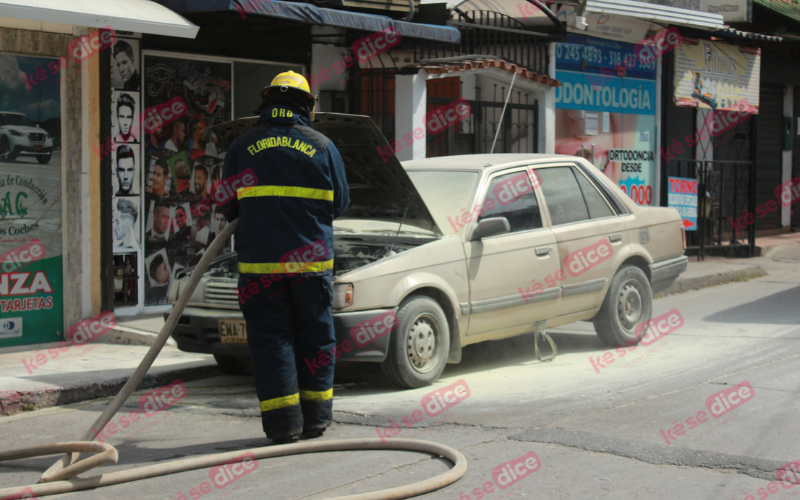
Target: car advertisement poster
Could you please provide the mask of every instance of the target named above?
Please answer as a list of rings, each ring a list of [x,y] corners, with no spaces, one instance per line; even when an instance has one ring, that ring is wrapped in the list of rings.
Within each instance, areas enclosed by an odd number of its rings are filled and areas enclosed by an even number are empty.
[[[58,341],[63,339],[63,310],[61,176],[61,128],[60,73],[51,74],[50,67],[58,68],[58,59],[21,56],[0,53],[0,347]]]
[[[697,231],[697,226],[698,198],[697,192],[698,188],[698,183],[697,179],[673,177],[668,177],[668,206],[677,210],[680,214],[683,220],[683,225],[686,231]]]
[[[653,204],[653,184],[655,175],[656,133],[655,107],[656,103],[656,58],[644,62],[634,55],[634,44],[569,34],[566,43],[556,43],[556,77],[562,84],[556,91],[556,153],[584,157],[601,170],[639,205]]]
[[[144,203],[140,214],[144,237],[145,306],[168,305],[168,289],[177,272],[197,264],[208,246],[227,223],[211,201],[212,186],[219,183],[225,151],[217,136],[208,129],[232,119],[232,63],[179,58],[146,54],[142,109],[149,110],[167,109],[168,113],[149,111],[145,119],[143,178]]]
[[[675,47],[675,60],[676,70],[674,76],[675,91],[674,96],[675,105],[680,106],[719,110],[732,110],[757,114],[759,105],[761,49],[709,41],[684,38],[684,42]]]

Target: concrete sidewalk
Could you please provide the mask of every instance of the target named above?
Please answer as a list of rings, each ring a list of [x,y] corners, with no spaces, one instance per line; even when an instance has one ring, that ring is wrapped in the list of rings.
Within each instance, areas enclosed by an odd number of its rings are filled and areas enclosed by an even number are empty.
[[[164,323],[163,314],[118,318],[118,326],[95,341],[81,346],[69,346],[59,351],[56,344],[48,344],[0,349],[0,415],[115,395],[139,363]],[[758,239],[765,256],[751,259],[708,258],[700,262],[695,258],[690,258],[688,269],[665,295],[764,276],[800,272],[800,232]],[[139,389],[145,389],[165,385],[177,379],[188,380],[205,377],[220,372],[212,356],[179,352],[170,339]]]
[[[5,415],[115,395],[128,379],[141,361],[149,347],[109,344],[96,341],[78,346],[69,345],[59,348],[57,343],[41,344],[0,349],[0,415]],[[184,381],[207,377],[220,372],[212,356],[181,352],[172,346],[165,346],[139,387],[140,390],[163,386],[177,379]]]

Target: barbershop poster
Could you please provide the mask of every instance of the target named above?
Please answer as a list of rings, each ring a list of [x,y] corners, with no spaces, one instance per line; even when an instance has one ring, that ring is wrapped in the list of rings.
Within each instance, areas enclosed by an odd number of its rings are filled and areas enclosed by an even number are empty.
[[[757,114],[759,105],[761,49],[702,40],[684,39],[684,43],[678,45],[675,49],[676,68],[674,76],[675,96],[675,105],[718,110],[732,110]]]
[[[634,44],[578,35],[568,34],[566,43],[556,43],[556,78],[563,84],[556,90],[556,153],[585,157],[616,183],[639,205],[652,205],[654,198],[656,139],[656,59],[642,61],[634,55]]]
[[[197,264],[208,246],[227,223],[224,216],[216,210],[210,196],[212,186],[220,181],[225,151],[218,138],[208,128],[232,120],[232,63],[149,55],[145,55],[144,85],[142,90],[143,110],[151,110],[178,97],[186,104],[187,113],[161,126],[148,122],[147,130],[156,129],[151,133],[146,133],[143,142],[144,155],[143,202],[141,214],[144,236],[144,268],[145,306],[168,305],[168,287],[179,271]],[[146,120],[160,120],[152,113],[146,113]]]
[[[10,346],[63,340],[62,216],[61,205],[61,143],[60,74],[50,72],[59,59],[19,56],[0,53],[0,348]]]

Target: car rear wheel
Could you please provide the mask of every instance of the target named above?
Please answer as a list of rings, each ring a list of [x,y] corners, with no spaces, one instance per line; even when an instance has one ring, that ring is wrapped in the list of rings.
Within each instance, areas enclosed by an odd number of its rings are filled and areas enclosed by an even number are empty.
[[[643,326],[652,318],[652,292],[648,278],[642,270],[635,266],[627,265],[620,268],[613,278],[600,310],[593,320],[596,332],[601,341],[608,346],[615,346],[634,345],[638,344],[645,332]]]
[[[37,159],[40,164],[47,164],[51,160],[52,154],[48,154],[46,155],[39,155],[38,154]]]
[[[439,377],[445,367],[449,351],[450,335],[449,326],[445,315],[439,304],[428,296],[412,296],[402,302],[397,314],[398,328],[391,335],[388,357],[381,365],[384,374],[395,384],[404,388],[415,388],[430,385]]]
[[[251,358],[248,356],[238,356],[220,355],[214,354],[214,358],[224,373],[235,375],[252,375],[253,373]]]

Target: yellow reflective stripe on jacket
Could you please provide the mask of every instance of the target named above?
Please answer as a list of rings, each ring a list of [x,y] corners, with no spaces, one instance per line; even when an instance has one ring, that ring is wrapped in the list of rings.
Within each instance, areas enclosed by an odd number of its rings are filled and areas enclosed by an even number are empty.
[[[290,274],[318,272],[329,270],[333,268],[333,259],[323,261],[302,263],[294,262],[270,263],[250,263],[238,262],[238,269],[240,273],[249,274]]]
[[[300,399],[307,401],[325,401],[331,399],[333,394],[333,389],[332,388],[325,391],[312,391],[300,390]]]
[[[300,400],[299,394],[297,393],[291,395],[267,400],[260,402],[260,406],[261,412],[269,411],[278,409],[299,404]]]
[[[265,197],[270,196],[293,197],[330,201],[334,201],[334,194],[333,190],[327,190],[293,186],[250,186],[237,189],[237,198],[240,199],[252,197]]]

